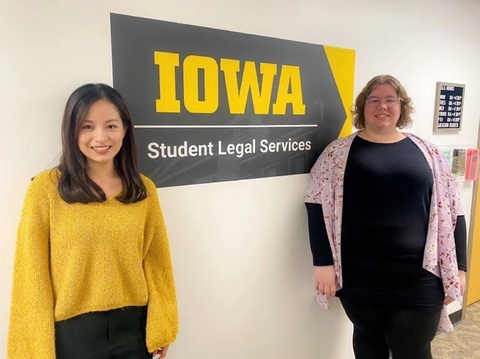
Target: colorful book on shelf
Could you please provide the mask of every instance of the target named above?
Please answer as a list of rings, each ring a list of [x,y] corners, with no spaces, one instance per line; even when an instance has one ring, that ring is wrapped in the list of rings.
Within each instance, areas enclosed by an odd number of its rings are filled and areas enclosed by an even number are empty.
[[[465,180],[471,180],[469,181],[476,180],[478,177],[479,163],[479,149],[475,148],[469,148],[471,149],[467,149],[466,153],[465,162],[466,160],[465,167]]]

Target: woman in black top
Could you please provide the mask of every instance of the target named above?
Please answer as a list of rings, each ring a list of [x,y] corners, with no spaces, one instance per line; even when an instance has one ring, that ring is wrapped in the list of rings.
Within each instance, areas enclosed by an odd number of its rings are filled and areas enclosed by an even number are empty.
[[[343,201],[341,233],[341,254],[343,286],[338,292],[331,246],[327,233],[322,204],[306,202],[309,224],[310,240],[315,270],[315,285],[319,292],[327,297],[335,295],[339,297],[346,312],[354,326],[353,345],[356,359],[387,359],[390,351],[395,359],[431,359],[430,343],[436,333],[443,304],[454,300],[446,296],[440,277],[424,269],[423,262],[429,223],[434,178],[429,163],[419,147],[405,134],[397,130],[409,124],[412,107],[410,99],[401,84],[394,77],[386,75],[373,78],[356,98],[354,114],[354,125],[360,130],[351,143],[345,167],[343,186]],[[462,294],[465,288],[466,254],[466,227],[464,215],[458,215],[454,231],[460,281]]]

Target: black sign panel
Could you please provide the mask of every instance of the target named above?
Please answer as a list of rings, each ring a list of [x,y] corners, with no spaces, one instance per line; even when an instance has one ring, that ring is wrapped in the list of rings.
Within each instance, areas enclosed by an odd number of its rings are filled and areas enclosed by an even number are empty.
[[[465,85],[454,84],[438,82],[436,89],[435,120],[434,131],[438,132],[442,132],[446,130],[456,131],[460,130],[463,109]]]
[[[155,20],[112,14],[111,19],[113,74],[114,86],[124,97],[132,114],[139,151],[140,169],[160,187],[285,175],[307,173],[325,146],[338,137],[347,117],[327,55],[323,46]],[[352,57],[353,50],[337,49],[336,54],[345,52],[345,56]],[[353,77],[343,81],[353,81]]]

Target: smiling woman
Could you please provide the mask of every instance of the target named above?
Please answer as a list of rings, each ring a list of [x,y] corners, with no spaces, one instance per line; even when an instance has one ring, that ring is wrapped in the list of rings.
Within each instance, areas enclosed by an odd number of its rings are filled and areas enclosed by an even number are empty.
[[[83,122],[81,123],[78,135],[78,145],[79,149],[86,158],[87,174],[103,191],[106,197],[109,198],[121,193],[123,186],[122,182],[115,169],[114,160],[122,146],[122,142],[126,132],[123,122],[115,105],[108,101],[102,99],[93,103],[90,107]],[[105,173],[110,173],[111,175],[105,177]]]
[[[107,198],[105,191],[112,185],[120,190],[119,201],[126,203],[133,202],[145,198],[145,187],[138,174],[137,157],[137,152],[130,113],[123,99],[119,93],[108,85],[100,84],[89,84],[80,87],[72,93],[66,104],[62,126],[62,156],[60,166],[59,192],[62,199],[69,203],[79,202],[86,203],[93,201],[102,201]]]
[[[41,353],[42,357],[62,359],[77,357],[85,358],[120,357],[128,359],[151,358],[152,354],[164,359],[178,332],[178,317],[175,289],[167,234],[154,183],[138,172],[136,147],[130,114],[121,95],[110,86],[102,84],[87,84],[76,89],[67,100],[62,125],[62,157],[59,167],[43,172],[34,178],[27,193],[18,232],[8,345],[8,358],[22,358],[27,353]]]
[[[84,154],[87,159],[87,165],[89,169],[100,166],[113,166],[113,162],[114,158],[120,150],[125,133],[125,129],[119,113],[115,106],[111,102],[104,100],[99,100],[92,104],[88,111],[85,119],[81,125],[78,137],[78,144],[80,151]]]
[[[438,329],[452,330],[444,304],[454,300],[460,301],[465,288],[466,252],[466,226],[456,183],[450,172],[448,162],[434,145],[414,135],[399,131],[411,122],[410,115],[413,109],[410,98],[398,80],[388,75],[379,75],[369,81],[356,98],[354,112],[354,125],[360,130],[352,135],[335,141],[326,148],[312,169],[309,185],[305,199],[307,209],[317,297],[320,303],[325,303],[328,297],[337,295],[354,327],[353,344],[356,359],[388,359],[390,351],[395,359],[431,359],[430,343]]]
[[[355,101],[353,125],[357,128],[361,130],[362,137],[369,137],[381,142],[388,141],[390,136],[394,143],[398,139],[399,131],[396,129],[402,129],[410,125],[412,121],[410,116],[413,111],[413,107],[412,102],[406,91],[399,81],[393,77],[388,75],[382,75],[374,78],[367,84],[363,90],[357,97]]]

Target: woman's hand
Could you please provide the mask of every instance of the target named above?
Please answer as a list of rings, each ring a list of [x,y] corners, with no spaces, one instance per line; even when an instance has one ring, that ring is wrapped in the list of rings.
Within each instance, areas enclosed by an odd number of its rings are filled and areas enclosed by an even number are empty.
[[[320,292],[320,294],[324,295],[328,298],[334,296],[336,292],[335,272],[333,264],[328,266],[315,266],[314,273],[315,288]]]
[[[464,295],[466,288],[466,272],[461,270],[459,270],[458,275],[459,275],[460,287],[460,291],[462,296]],[[454,300],[454,299],[447,295],[445,298],[444,303],[447,305],[453,302]]]
[[[169,347],[169,345],[167,345],[157,350],[152,353],[153,357],[153,359],[162,359],[166,358]]]

